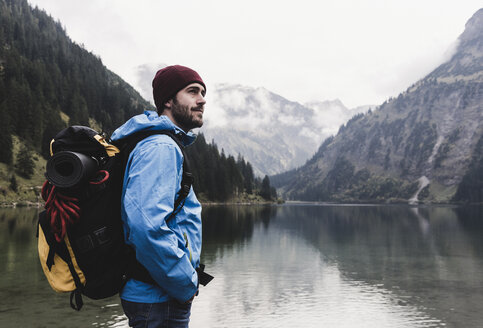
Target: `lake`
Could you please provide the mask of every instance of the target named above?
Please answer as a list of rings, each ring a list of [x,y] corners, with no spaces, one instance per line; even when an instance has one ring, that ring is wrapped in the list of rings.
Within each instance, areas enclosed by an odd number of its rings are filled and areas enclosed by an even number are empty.
[[[286,204],[274,206],[205,206],[203,212],[203,249],[202,260],[215,278],[207,287],[202,287],[193,305],[190,327],[422,327],[482,327],[483,313],[483,206],[455,207],[447,206],[431,207],[307,204]],[[118,297],[97,301],[84,298],[84,307],[79,313],[69,308],[69,295],[53,293],[43,275],[36,251],[36,209],[21,208],[17,209],[0,209],[0,327],[128,327]]]

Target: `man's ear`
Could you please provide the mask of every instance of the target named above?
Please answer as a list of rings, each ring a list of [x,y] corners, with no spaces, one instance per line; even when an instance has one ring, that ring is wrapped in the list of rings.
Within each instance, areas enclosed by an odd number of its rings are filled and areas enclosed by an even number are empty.
[[[172,99],[168,100],[168,101],[164,103],[164,108],[166,108],[170,109],[172,104]]]

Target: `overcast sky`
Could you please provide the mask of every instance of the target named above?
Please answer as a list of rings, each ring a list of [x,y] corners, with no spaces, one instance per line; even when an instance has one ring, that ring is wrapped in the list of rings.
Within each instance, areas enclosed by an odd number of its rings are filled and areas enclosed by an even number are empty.
[[[274,0],[205,0],[201,1],[189,0],[168,1],[160,0],[27,0],[33,5],[43,9],[64,25],[68,34],[73,40],[100,57],[105,65],[139,90],[150,85],[152,77],[143,79],[144,86],[138,80],[140,66],[155,68],[161,64],[179,64],[189,66],[198,71],[208,85],[208,98],[210,86],[217,83],[230,83],[258,87],[262,86],[291,100],[300,102],[339,99],[348,107],[369,104],[380,104],[389,97],[397,95],[448,58],[458,36],[463,32],[466,21],[482,6],[480,0],[301,0],[294,1]]]

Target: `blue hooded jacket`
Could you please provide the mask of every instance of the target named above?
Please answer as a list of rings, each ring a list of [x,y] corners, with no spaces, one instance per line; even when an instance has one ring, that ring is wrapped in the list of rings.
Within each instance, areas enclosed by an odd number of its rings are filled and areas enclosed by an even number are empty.
[[[174,299],[184,303],[197,292],[198,278],[195,269],[199,264],[201,249],[201,206],[192,189],[187,197],[184,205],[177,215],[166,222],[173,209],[176,196],[181,186],[183,155],[176,142],[166,135],[152,135],[138,143],[130,155],[127,163],[123,185],[122,200],[122,217],[126,242],[135,249],[137,259],[149,272],[158,285],[156,286],[132,279],[128,281],[121,293],[121,298],[128,301],[144,303],[159,303]],[[118,140],[140,130],[170,130],[180,137],[182,144],[186,146],[194,142],[196,136],[191,133],[187,134],[172,123],[168,117],[152,111],[147,111],[132,118],[114,132],[111,139]]]

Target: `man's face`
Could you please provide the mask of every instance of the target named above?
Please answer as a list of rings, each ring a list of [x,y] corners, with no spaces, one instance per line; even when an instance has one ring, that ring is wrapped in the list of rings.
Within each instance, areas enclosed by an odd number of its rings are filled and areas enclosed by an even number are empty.
[[[177,125],[186,132],[194,128],[202,127],[203,123],[203,119],[204,105],[206,102],[204,98],[205,90],[201,84],[197,83],[193,83],[179,91],[173,99],[169,101],[171,105],[170,111],[175,124]]]

